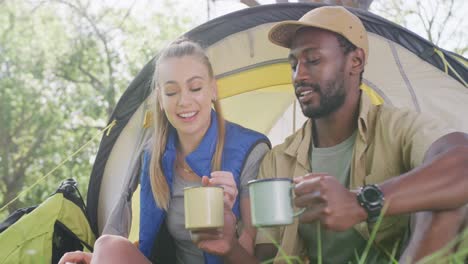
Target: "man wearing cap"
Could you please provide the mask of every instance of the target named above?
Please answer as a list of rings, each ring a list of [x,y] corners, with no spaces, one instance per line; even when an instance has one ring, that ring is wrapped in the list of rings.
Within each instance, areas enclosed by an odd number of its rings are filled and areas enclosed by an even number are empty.
[[[303,112],[309,119],[303,127],[270,152],[264,159],[259,172],[259,178],[281,177],[290,176],[296,181],[294,205],[308,210],[294,224],[269,232],[289,255],[301,255],[302,248],[313,264],[318,259],[316,222],[320,222],[322,256],[326,263],[341,263],[356,262],[356,255],[362,255],[371,231],[384,207],[386,216],[380,224],[375,241],[368,254],[367,263],[388,263],[388,256],[395,248],[398,256],[408,240],[409,214],[420,211],[439,210],[427,231],[413,237],[406,256],[418,259],[443,245],[458,232],[462,217],[462,210],[451,210],[464,205],[468,198],[460,184],[466,184],[468,145],[467,135],[448,129],[440,122],[409,111],[371,104],[369,99],[359,88],[362,81],[362,75],[369,53],[367,33],[360,19],[342,7],[321,7],[308,12],[298,21],[286,21],[273,26],[268,37],[275,44],[288,48],[294,89]],[[270,237],[266,236],[260,231],[257,236],[257,245],[271,243]],[[421,238],[428,240],[420,243]],[[446,228],[440,233],[440,227]]]
[[[360,88],[365,64],[369,55],[367,33],[360,19],[344,8],[327,6],[315,9],[307,13],[298,21],[287,21],[279,23],[270,30],[269,38],[273,43],[288,48],[294,89],[303,112],[309,119],[300,129],[266,155],[262,163],[258,178],[292,177],[296,181],[294,206],[307,209],[293,224],[281,228],[259,229],[256,240],[255,254],[263,260],[276,256],[275,264],[286,256],[305,256],[313,263],[317,262],[320,253],[324,263],[355,263],[363,253],[368,240],[381,212],[385,215],[380,224],[373,244],[368,253],[366,263],[388,263],[389,255],[395,252],[402,262],[416,260],[442,247],[458,233],[464,217],[463,207],[468,201],[466,189],[468,182],[468,135],[448,129],[440,122],[414,112],[392,108],[385,105],[374,106]],[[216,253],[225,255],[228,260],[240,260],[244,263],[255,262],[232,238],[232,217],[228,215],[224,233],[225,240],[235,242]],[[318,227],[321,235],[321,254],[317,249]],[[198,245],[205,250],[213,250],[201,241]],[[412,220],[414,225],[410,228],[410,213],[417,213]],[[281,250],[277,250],[272,241],[278,242]]]

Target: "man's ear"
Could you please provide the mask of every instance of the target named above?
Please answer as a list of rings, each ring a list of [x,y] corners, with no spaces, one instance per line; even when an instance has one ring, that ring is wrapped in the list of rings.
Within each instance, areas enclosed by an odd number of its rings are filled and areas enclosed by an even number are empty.
[[[360,75],[362,71],[363,72],[365,64],[365,55],[363,49],[359,48],[357,48],[357,49],[351,52],[351,62],[350,75]]]

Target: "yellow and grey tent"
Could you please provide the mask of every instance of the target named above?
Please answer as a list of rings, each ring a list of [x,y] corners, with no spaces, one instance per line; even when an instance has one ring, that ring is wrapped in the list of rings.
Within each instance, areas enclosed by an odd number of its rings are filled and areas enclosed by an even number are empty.
[[[322,5],[310,3],[288,3],[262,6],[241,10],[210,21],[186,33],[186,37],[199,42],[205,47],[212,62],[219,87],[219,96],[227,119],[268,135],[274,145],[279,143],[301,125],[305,119],[296,103],[290,79],[290,69],[287,59],[288,50],[274,45],[268,41],[267,32],[275,22],[286,20],[296,20],[308,11]],[[349,9],[362,20],[369,35],[370,47],[369,58],[363,78],[362,88],[375,104],[383,103],[399,107],[404,107],[429,114],[464,132],[468,132],[468,99],[466,59],[441,49],[406,29],[366,11]],[[87,198],[88,213],[92,227],[97,234],[107,233],[128,236],[133,240],[137,240],[139,206],[138,195],[133,194],[138,190],[140,156],[144,144],[153,132],[149,122],[153,108],[150,84],[153,72],[153,59],[147,64],[131,83],[121,98],[110,120],[117,123],[108,135],[103,136],[91,176]]]

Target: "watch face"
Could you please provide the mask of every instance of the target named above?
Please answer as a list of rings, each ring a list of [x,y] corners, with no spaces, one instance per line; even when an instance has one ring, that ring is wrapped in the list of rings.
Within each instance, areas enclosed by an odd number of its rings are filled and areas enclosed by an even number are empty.
[[[375,223],[378,219],[381,212],[382,206],[383,208],[384,195],[380,189],[377,185],[365,185],[358,194],[357,198],[361,206],[367,211],[368,215],[367,222],[370,223]]]
[[[380,199],[380,194],[377,190],[368,188],[370,189],[366,189],[363,194],[366,201],[370,202],[371,203],[378,202]]]

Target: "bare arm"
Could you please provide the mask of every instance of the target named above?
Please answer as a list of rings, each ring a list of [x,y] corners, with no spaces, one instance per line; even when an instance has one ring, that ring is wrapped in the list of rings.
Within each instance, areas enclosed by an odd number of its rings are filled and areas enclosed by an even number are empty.
[[[242,262],[244,264],[255,263],[259,263],[257,259],[254,256],[254,242],[256,233],[256,229],[252,225],[251,221],[250,204],[250,197],[242,197],[240,202],[241,216],[243,227],[242,232],[238,240],[233,240],[232,248],[231,249],[224,258],[227,263],[238,263]]]
[[[259,263],[268,260],[274,259],[277,253],[277,249],[274,244],[261,244],[255,245],[255,239],[257,232],[256,228],[252,226],[251,220],[250,201],[250,197],[241,198],[241,215],[243,223],[243,229],[241,234],[238,240],[233,240],[230,251],[225,255],[224,260],[228,263],[239,263],[248,264]]]
[[[420,211],[454,209],[462,206],[468,202],[468,193],[466,189],[468,185],[468,135],[463,133],[456,132],[444,136],[432,144],[426,153],[422,166],[400,176],[388,180],[380,185],[385,197],[388,207],[386,215],[394,215]]]
[[[257,244],[255,248],[255,254],[257,258],[258,259],[263,262],[269,260],[274,259],[277,253],[277,249],[274,244]]]
[[[431,189],[425,191],[415,187],[417,193],[413,194],[413,198],[424,196],[424,200],[417,199],[415,204],[408,203],[403,205],[397,205],[398,209],[402,210],[419,211],[412,216],[411,235],[410,241],[401,258],[399,263],[409,263],[414,260],[418,260],[445,246],[449,242],[458,235],[460,228],[463,224],[466,213],[466,208],[460,207],[466,204],[468,194],[466,190],[468,178],[467,176],[468,156],[468,138],[466,134],[460,133],[452,133],[441,138],[432,144],[425,156],[423,165],[419,171],[415,171],[416,175],[420,175],[426,173],[426,177],[433,177],[424,186]],[[397,189],[408,180],[403,178],[401,182],[390,182],[388,186],[381,185],[385,192],[389,192],[389,195],[394,196],[396,192],[391,189]],[[418,184],[416,176],[412,176],[416,178],[409,184]],[[399,201],[406,198],[398,198]],[[403,194],[404,197],[409,194]],[[417,208],[411,208],[412,205]],[[422,178],[425,176],[418,176]],[[432,211],[421,211],[428,210]]]
[[[386,215],[396,215],[409,213],[429,211],[433,212],[431,221],[423,231],[425,225],[416,225],[418,230],[414,230],[414,233],[420,232],[421,238],[412,241],[422,241],[426,242],[437,235],[436,233],[427,233],[432,229],[436,229],[449,223],[448,219],[460,218],[460,208],[468,202],[468,194],[466,190],[468,186],[468,136],[463,133],[450,133],[433,143],[426,153],[422,166],[400,176],[388,180],[380,184],[386,200],[387,207]],[[295,179],[297,184],[295,190],[296,195],[295,202],[296,207],[307,207],[306,212],[300,216],[300,221],[306,223],[320,220],[325,227],[331,230],[338,231],[345,230],[367,219],[367,213],[358,203],[354,192],[347,189],[332,176],[324,174],[311,174]],[[448,235],[446,240],[431,239],[440,242],[439,246],[427,244],[426,250],[417,246],[415,250],[421,256],[443,245],[453,235]],[[442,229],[445,235],[458,232],[455,224],[452,231]]]
[[[244,264],[259,263],[257,259],[253,255],[253,239],[255,236],[255,231],[248,227],[245,228],[238,240],[236,236],[236,218],[230,209],[225,206],[224,215],[224,226],[222,230],[218,230],[211,232],[198,232],[198,240],[196,243],[199,248],[205,251],[213,254],[223,256],[226,263],[238,263],[242,262]],[[250,204],[249,198],[243,198],[241,201],[241,208],[244,204],[244,210],[241,209],[241,212],[246,210],[245,206]],[[247,224],[251,226],[248,222]]]

